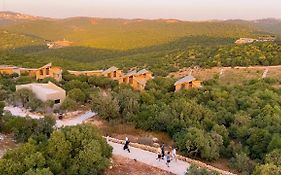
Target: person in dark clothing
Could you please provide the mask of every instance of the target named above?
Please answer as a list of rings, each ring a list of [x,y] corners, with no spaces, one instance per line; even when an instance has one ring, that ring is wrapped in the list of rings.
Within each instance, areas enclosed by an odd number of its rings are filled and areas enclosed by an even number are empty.
[[[129,144],[130,142],[128,138],[126,137],[125,143],[123,149],[123,150],[127,150],[130,154]]]
[[[164,159],[165,153],[165,145],[163,143],[161,146],[162,159]]]

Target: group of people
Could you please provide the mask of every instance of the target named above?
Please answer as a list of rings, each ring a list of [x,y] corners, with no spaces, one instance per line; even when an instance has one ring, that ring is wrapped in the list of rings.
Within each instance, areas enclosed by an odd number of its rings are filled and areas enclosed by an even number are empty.
[[[165,152],[165,145],[164,144],[160,145],[160,146],[157,151],[157,156],[156,160],[159,160],[159,163],[161,159],[164,160],[164,159],[166,160],[166,164],[169,168],[170,164],[170,162],[173,160],[177,161],[176,152],[176,148],[174,147],[171,152],[169,151]],[[130,142],[127,136],[125,139],[124,147],[123,145],[123,150],[127,150],[130,154],[129,144]]]
[[[165,145],[163,144],[161,145],[160,146],[157,151],[157,155],[158,153],[156,160],[159,160],[159,162],[162,158],[162,160],[166,159],[166,164],[169,168],[170,165],[170,162],[173,160],[177,161],[176,152],[176,148],[173,148],[171,154],[170,151],[167,151],[166,155],[165,152]]]

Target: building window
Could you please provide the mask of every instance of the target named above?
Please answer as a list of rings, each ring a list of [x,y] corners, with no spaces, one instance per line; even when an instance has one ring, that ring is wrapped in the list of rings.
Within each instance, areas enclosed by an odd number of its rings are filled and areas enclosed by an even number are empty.
[[[192,82],[193,81],[189,82],[189,87],[192,88]]]
[[[60,99],[58,99],[54,101],[56,103],[54,104],[59,104],[60,103]]]
[[[47,69],[46,67],[46,75],[49,75],[49,71],[50,72],[48,67]]]
[[[40,71],[40,75],[43,75],[43,70],[41,69]]]
[[[115,70],[113,73],[113,77],[117,77],[117,72]]]
[[[145,79],[147,75],[145,74],[143,74],[143,75]]]
[[[184,89],[185,88],[185,84],[181,84],[181,89]]]

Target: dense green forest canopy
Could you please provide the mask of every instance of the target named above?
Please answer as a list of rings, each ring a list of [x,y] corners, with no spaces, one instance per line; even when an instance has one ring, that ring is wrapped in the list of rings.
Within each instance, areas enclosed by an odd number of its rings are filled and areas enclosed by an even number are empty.
[[[189,22],[179,21],[169,22],[169,20],[136,20],[114,19],[81,18],[80,18],[68,18],[70,19],[56,20],[49,20],[43,19],[7,26],[1,27],[12,32],[35,36],[48,40],[67,40],[73,42],[74,45],[81,46],[111,49],[124,50],[136,48],[140,48],[168,43],[183,37],[200,36],[212,37],[233,38],[256,36],[255,33],[255,28],[252,28],[247,25],[227,23],[222,21],[214,22]]]
[[[241,37],[256,37],[266,35],[272,35],[279,36],[277,29],[281,26],[279,20],[268,19],[256,21],[233,20],[221,21],[192,22],[175,20],[152,20],[136,19],[132,20],[122,19],[113,19],[91,18],[82,17],[62,19],[52,19],[28,16],[27,20],[19,20],[17,13],[13,20],[13,12],[10,15],[12,19],[1,19],[7,22],[0,24],[0,60],[1,64],[9,64],[28,67],[39,67],[46,63],[51,62],[66,69],[81,70],[85,70],[102,69],[113,65],[125,70],[132,67],[147,68],[154,72],[157,75],[165,76],[184,67],[197,66],[203,67],[224,66],[274,65],[280,64],[280,44],[278,41],[271,43],[257,43],[246,45],[235,45],[234,41]],[[64,40],[64,39],[74,43],[69,47],[54,49],[48,49],[47,42],[51,41]]]
[[[161,131],[169,134],[175,141],[180,153],[185,155],[210,161],[222,158],[231,159],[231,167],[244,174],[273,174],[279,175],[281,171],[281,137],[280,80],[269,79],[241,81],[241,85],[221,85],[215,80],[210,80],[203,83],[203,88],[174,92],[174,78],[162,78],[171,73],[185,67],[199,66],[204,68],[220,66],[281,65],[281,45],[279,41],[248,44],[244,45],[233,45],[234,41],[240,37],[254,37],[265,34],[278,34],[279,22],[267,20],[253,23],[243,21],[193,22],[186,22],[174,20],[134,20],[83,18],[72,18],[60,20],[46,19],[39,18],[22,22],[5,22],[0,31],[0,64],[8,64],[26,67],[39,67],[50,62],[65,69],[84,70],[103,69],[114,65],[124,70],[134,67],[150,69],[156,75],[155,79],[148,82],[145,92],[135,92],[128,86],[119,86],[117,82],[103,77],[75,77],[64,71],[63,81],[55,83],[67,90],[67,97],[60,110],[74,110],[80,105],[90,104],[93,110],[97,112],[106,120],[133,124],[138,128],[151,131]],[[84,130],[79,127],[55,132],[51,129],[52,121],[24,119],[11,119],[0,112],[1,118],[0,123],[6,131],[14,132],[17,140],[23,142],[30,140],[17,149],[8,153],[0,163],[0,171],[7,173],[5,168],[9,166],[13,170],[22,174],[26,172],[33,174],[40,172],[47,174],[62,172],[68,174],[81,174],[94,173],[92,169],[82,166],[79,160],[96,162],[96,160],[84,160],[86,150],[95,158],[102,160],[102,165],[97,168],[100,174],[108,164],[108,159],[111,151],[97,135],[92,133],[93,142],[88,140],[78,148],[69,146],[69,143],[77,144],[68,133],[77,133]],[[29,92],[15,92],[15,85],[33,82],[31,78],[26,76],[18,77],[14,75],[0,75],[0,101],[15,99],[33,95]],[[64,39],[74,42],[73,46],[57,49],[48,49],[45,40],[62,40]],[[62,150],[62,157],[56,157],[54,149],[47,146],[52,142],[61,144],[55,140],[63,140],[63,145],[68,149]],[[35,111],[46,106],[34,98],[30,98],[26,107]],[[102,156],[93,153],[93,148],[104,149]],[[74,150],[72,160],[68,162],[68,153]],[[22,153],[21,159],[13,161],[18,153]],[[80,173],[75,165],[81,166],[84,173]],[[202,171],[194,167],[193,174]],[[1,112],[5,104],[1,102],[0,107]],[[45,144],[37,145],[42,139]],[[87,132],[93,130],[85,126]],[[35,157],[38,161],[29,162]],[[51,79],[41,81],[46,82]]]
[[[119,86],[117,82],[104,77],[92,77],[80,76],[78,77],[65,73],[61,82],[54,82],[67,90],[67,96],[60,110],[76,110],[79,105],[91,105],[93,111],[98,112],[103,119],[114,122],[130,123],[144,130],[165,132],[169,134],[174,140],[180,153],[192,157],[211,161],[223,158],[231,159],[231,166],[238,171],[247,174],[253,173],[258,174],[267,170],[280,172],[280,162],[275,162],[280,156],[281,145],[280,128],[281,124],[280,117],[281,113],[280,104],[281,91],[280,90],[280,80],[268,79],[242,81],[242,85],[221,85],[215,80],[204,81],[203,88],[186,90],[175,92],[173,84],[176,80],[172,78],[162,78],[158,77],[148,82],[145,92],[135,92],[128,86]],[[15,127],[13,130],[19,140],[25,141],[29,138],[46,140],[46,137],[41,132],[50,135],[51,131],[43,128],[50,125],[45,125],[45,120],[38,123],[22,120],[18,121],[10,120],[4,128]],[[0,91],[2,100],[11,100],[15,97],[21,97],[29,92],[19,92],[15,93],[15,84],[27,83],[33,80],[27,77],[13,78],[10,76],[2,76],[0,80]],[[27,105],[31,105],[32,99],[28,101]],[[35,128],[43,124],[40,130]],[[42,81],[45,82],[50,79]]]
[[[214,46],[209,44],[211,42],[216,42],[220,43],[226,41],[222,39],[208,38],[202,39],[198,38],[186,38],[182,40],[193,40],[202,41],[202,44],[194,45],[189,45],[184,42],[179,42],[167,44],[159,46],[123,51],[100,49],[85,47],[69,47],[58,49],[48,49],[44,46],[24,47],[10,50],[0,51],[0,63],[5,64],[16,65],[26,67],[39,67],[52,61],[54,65],[60,66],[66,70],[85,70],[104,69],[114,65],[124,70],[134,67],[142,68],[146,68],[152,71],[156,75],[165,76],[182,68],[198,66],[204,68],[219,66],[241,66],[262,65],[266,66],[273,65],[277,65],[281,64],[281,45],[278,43],[272,43],[268,42],[264,43],[258,43],[247,45],[234,45],[228,44]]]

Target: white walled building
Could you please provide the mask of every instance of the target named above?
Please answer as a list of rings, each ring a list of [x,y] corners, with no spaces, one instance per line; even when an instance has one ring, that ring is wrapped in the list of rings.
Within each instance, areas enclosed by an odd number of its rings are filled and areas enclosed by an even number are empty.
[[[47,82],[49,83],[33,83],[22,85],[17,85],[16,88],[17,91],[21,89],[28,89],[32,91],[36,96],[36,97],[44,102],[48,101],[49,100],[54,101],[55,105],[60,105],[64,100],[66,96],[66,94],[65,90],[59,87],[53,83],[51,82]]]

